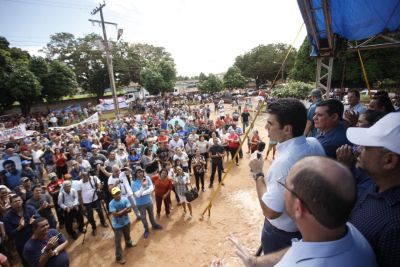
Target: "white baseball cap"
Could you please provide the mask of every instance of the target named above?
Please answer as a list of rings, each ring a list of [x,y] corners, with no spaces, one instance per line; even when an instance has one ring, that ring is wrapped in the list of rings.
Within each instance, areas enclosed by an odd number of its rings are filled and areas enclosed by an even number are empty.
[[[363,146],[376,147],[383,147],[397,154],[400,154],[400,112],[393,112],[388,114],[382,118],[372,126],[368,128],[360,128],[352,127],[348,128],[346,133],[348,140],[354,144]]]

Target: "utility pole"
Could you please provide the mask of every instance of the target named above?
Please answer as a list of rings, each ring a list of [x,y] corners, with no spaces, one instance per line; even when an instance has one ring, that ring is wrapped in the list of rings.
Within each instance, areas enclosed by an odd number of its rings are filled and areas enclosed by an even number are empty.
[[[104,1],[103,4],[99,4],[99,7],[97,7],[90,13],[94,15],[98,12],[100,12],[100,15],[101,21],[94,20],[88,19],[90,20],[88,21],[101,23],[102,27],[103,35],[103,39],[106,54],[107,66],[109,75],[110,83],[114,105],[116,118],[119,120],[120,118],[119,108],[119,104],[117,98],[115,83],[114,76],[112,60],[109,44],[107,38],[105,26],[105,24],[109,24],[117,26],[117,24],[116,23],[106,22],[104,21],[103,14],[102,10],[105,5]]]

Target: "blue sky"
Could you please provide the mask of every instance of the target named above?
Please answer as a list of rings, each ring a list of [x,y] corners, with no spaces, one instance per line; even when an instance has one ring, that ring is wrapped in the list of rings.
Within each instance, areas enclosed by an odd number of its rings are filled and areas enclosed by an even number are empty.
[[[117,23],[119,28],[124,28],[123,40],[133,43],[145,43],[164,47],[173,56],[179,75],[197,75],[201,72],[207,73],[220,73],[226,71],[234,62],[235,57],[248,51],[260,44],[276,43],[280,42],[292,43],[302,23],[301,15],[295,0],[160,0],[108,0],[104,9],[105,20]],[[34,54],[48,42],[50,35],[59,32],[68,32],[80,37],[92,32],[101,33],[101,28],[97,25],[93,26],[87,19],[99,19],[99,14],[91,15],[91,11],[100,4],[97,0],[0,0],[0,35],[6,37],[13,46],[19,47]],[[108,25],[107,30],[108,37],[115,39],[117,34],[116,28]],[[306,34],[304,27],[295,46],[299,47]]]

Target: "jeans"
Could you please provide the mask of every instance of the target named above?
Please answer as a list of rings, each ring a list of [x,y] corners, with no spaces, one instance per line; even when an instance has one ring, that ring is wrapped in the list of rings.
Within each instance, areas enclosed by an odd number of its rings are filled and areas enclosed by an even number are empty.
[[[265,220],[263,228],[261,240],[262,244],[263,254],[267,254],[278,251],[284,248],[291,246],[291,239],[296,238],[301,239],[301,235],[300,232],[286,232],[275,227],[266,219]]]
[[[129,201],[131,205],[131,207],[135,214],[137,219],[140,219],[141,215],[140,217],[140,212],[136,205],[135,199],[134,199],[133,195],[129,196],[126,196]]]
[[[223,165],[222,160],[217,161],[219,162],[212,162],[212,167],[210,181],[210,186],[214,185],[213,184],[216,171],[218,170],[218,182],[221,182],[222,176]]]
[[[171,214],[170,213],[170,204],[171,202],[170,195],[169,195],[163,200],[161,196],[159,196],[155,195],[156,205],[156,209],[157,215],[160,215],[161,211],[162,202],[164,202],[165,210],[167,215]]]
[[[200,189],[200,182],[203,190],[204,188],[204,172],[198,173],[199,172],[194,172],[195,179],[196,183],[196,187],[199,191]]]
[[[233,160],[234,155],[235,157],[236,151],[240,148],[238,147],[236,148],[229,148],[230,153]],[[239,161],[239,156],[241,155],[238,155],[235,159],[236,163],[240,162]]]
[[[149,232],[149,228],[146,213],[148,213],[151,224],[154,226],[158,223],[155,222],[154,216],[153,203],[151,202],[146,204],[140,205],[137,206],[140,212],[141,216],[141,220],[145,229],[145,231]]]
[[[132,241],[130,235],[130,223],[129,223],[124,226],[120,228],[113,228],[114,233],[115,237],[115,252],[116,260],[122,260],[123,258],[123,252],[121,244],[122,235],[124,238],[126,246],[127,245],[132,245]]]
[[[93,230],[97,229],[96,228],[96,223],[93,216],[93,209],[96,209],[97,212],[101,222],[104,226],[105,222],[106,224],[105,220],[99,199],[97,199],[97,200],[91,203],[84,204],[84,205],[86,209],[86,215],[88,220],[91,225]]]

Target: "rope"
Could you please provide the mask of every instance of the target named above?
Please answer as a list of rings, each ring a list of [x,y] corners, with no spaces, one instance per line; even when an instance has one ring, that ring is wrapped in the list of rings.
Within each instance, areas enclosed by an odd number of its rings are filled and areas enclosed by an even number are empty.
[[[254,125],[254,124],[260,113],[266,103],[266,99],[265,99],[260,103],[258,105],[258,109],[256,114],[250,125],[246,131],[243,139],[241,140],[240,145],[236,152],[234,156],[229,163],[228,167],[226,171],[216,189],[213,193],[211,197],[209,202],[203,212],[202,211],[201,219],[203,219],[206,212],[208,212],[208,218],[209,216],[210,218],[212,205],[220,190],[222,185],[230,172],[230,171],[234,165],[236,159],[239,155],[239,151],[240,151],[251,130],[253,129]],[[302,29],[304,25],[304,22],[303,22],[292,44],[283,61],[281,66],[272,83],[271,84],[270,89],[271,91],[275,84],[277,79],[284,67],[284,65],[289,55],[293,49],[294,44],[299,36]]]
[[[366,85],[368,89],[368,94],[370,98],[371,96],[371,89],[368,78],[365,68],[363,60],[359,49],[357,50],[360,61],[361,66],[365,82],[366,82]]]

